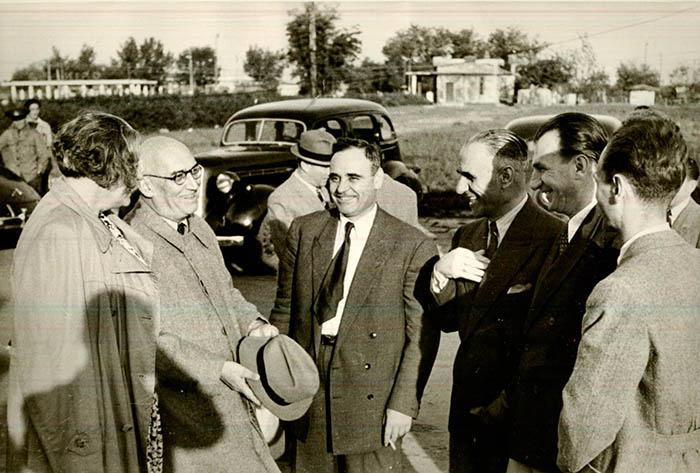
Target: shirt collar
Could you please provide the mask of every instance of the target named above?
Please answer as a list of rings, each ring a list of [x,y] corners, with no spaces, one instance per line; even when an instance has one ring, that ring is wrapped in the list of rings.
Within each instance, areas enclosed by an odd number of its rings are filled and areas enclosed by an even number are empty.
[[[680,214],[687,206],[691,199],[690,195],[682,201],[676,205],[670,208],[670,220],[672,225]]]
[[[296,178],[306,187],[312,192],[316,195],[321,187],[318,188],[312,185],[306,181],[301,177],[299,168],[298,168],[291,174]]]
[[[375,203],[369,211],[357,219],[351,220],[340,214],[340,228],[345,228],[346,222],[352,222],[354,226],[354,230],[358,238],[365,241],[368,237],[372,227],[377,211],[378,205]]]
[[[596,206],[597,202],[595,198],[595,192],[594,196],[589,204],[578,212],[578,213],[571,217],[567,224],[568,242],[572,242],[571,241],[585,219],[592,209]]]
[[[498,231],[499,238],[499,242],[501,241],[519,212],[524,206],[527,201],[527,195],[525,195],[521,201],[513,208],[497,219],[495,221]],[[489,219],[489,224],[491,221]]]
[[[184,223],[186,229],[189,229],[189,225],[188,218],[185,218],[178,222],[176,222],[165,217],[161,216],[161,217],[168,225],[170,227],[174,230],[177,231],[179,224]]]
[[[619,265],[632,243],[636,240],[646,235],[650,234],[669,230],[669,227],[667,223],[662,223],[642,230],[634,235],[626,241],[625,241],[620,250],[619,255],[617,260],[617,264]]]

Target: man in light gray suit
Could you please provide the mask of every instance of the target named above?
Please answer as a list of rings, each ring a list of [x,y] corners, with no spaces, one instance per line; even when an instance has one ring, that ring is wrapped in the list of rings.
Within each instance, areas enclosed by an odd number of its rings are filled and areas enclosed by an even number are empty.
[[[168,137],[154,137],[143,142],[138,151],[140,161],[139,202],[127,219],[137,232],[153,243],[152,270],[155,276],[161,300],[160,320],[155,321],[157,346],[156,363],[156,391],[159,398],[163,437],[163,471],[266,473],[279,471],[270,453],[257,422],[252,404],[260,404],[245,379],[259,379],[258,375],[238,363],[235,356],[239,340],[244,336],[274,336],[279,332],[261,317],[254,305],[246,301],[233,285],[212,230],[203,219],[195,215],[202,169],[184,144]]]
[[[598,203],[614,228],[618,229],[624,241],[616,270],[595,287],[588,300],[575,367],[563,393],[563,407],[560,418],[558,466],[565,472],[581,471],[626,473],[679,472],[700,472],[700,371],[700,253],[669,228],[665,212],[683,180],[683,165],[687,152],[683,136],[672,121],[660,117],[626,124],[615,133],[603,153],[596,174]]]

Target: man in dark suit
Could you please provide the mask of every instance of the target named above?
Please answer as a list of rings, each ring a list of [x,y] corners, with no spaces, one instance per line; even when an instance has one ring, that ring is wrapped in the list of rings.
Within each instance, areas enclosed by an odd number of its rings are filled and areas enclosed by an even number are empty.
[[[596,204],[594,174],[599,156],[607,142],[606,132],[594,118],[581,113],[564,113],[554,117],[542,125],[536,134],[531,187],[546,194],[550,203],[549,210],[569,216],[566,227],[550,250],[536,283],[532,302],[523,326],[523,345],[515,376],[507,391],[511,417],[510,456],[507,473],[532,472],[557,472],[557,426],[562,404],[561,393],[573,369],[586,300],[595,284],[614,270],[618,251],[615,246],[616,232],[607,226],[602,213]]]
[[[426,262],[436,255],[436,246],[417,229],[391,216],[376,205],[376,195],[383,178],[378,147],[363,141],[349,140],[341,144],[330,163],[329,188],[338,212],[320,211],[295,219],[290,228],[280,263],[277,298],[271,317],[272,322],[302,345],[317,362],[322,385],[306,416],[293,426],[297,444],[295,471],[299,473],[401,471],[400,439],[409,429],[418,412],[420,400],[436,354],[440,334],[423,317],[420,289]]]
[[[518,353],[522,323],[531,299],[536,278],[547,252],[562,228],[559,220],[540,208],[527,195],[528,152],[526,143],[512,132],[505,130],[491,130],[474,135],[460,150],[458,193],[468,197],[475,220],[458,229],[453,240],[452,250],[440,258],[432,272],[431,288],[439,308],[433,312],[445,332],[459,330],[461,343],[453,366],[453,384],[449,422],[450,438],[450,472],[505,472],[508,459],[506,443],[505,400],[501,394],[512,374],[514,355]]]
[[[668,217],[673,229],[677,231],[688,243],[697,248],[700,248],[700,187],[698,187],[698,178],[700,175],[698,165],[693,156],[687,156],[684,163],[685,174],[685,178],[680,189],[671,202]]]
[[[615,271],[596,286],[588,299],[575,367],[563,393],[563,407],[559,424],[559,465],[564,472],[588,471],[614,473],[700,472],[700,385],[697,351],[700,346],[700,253],[669,228],[666,218],[666,208],[681,184],[687,147],[678,127],[671,120],[655,117],[649,120],[625,123],[612,137],[604,152],[596,175],[598,202],[612,226],[618,230],[624,241]]]

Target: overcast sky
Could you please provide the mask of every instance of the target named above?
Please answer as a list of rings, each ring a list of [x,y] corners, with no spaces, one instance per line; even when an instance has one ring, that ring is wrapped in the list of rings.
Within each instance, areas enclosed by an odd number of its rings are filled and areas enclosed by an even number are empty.
[[[700,2],[528,2],[343,2],[330,3],[337,6],[341,27],[357,27],[361,31],[362,55],[383,62],[381,48],[396,31],[408,28],[412,23],[424,26],[440,26],[455,30],[471,27],[484,39],[495,29],[513,25],[544,42],[553,44],[552,51],[579,48],[578,35],[587,34],[599,61],[614,81],[616,66],[622,61],[648,62],[651,67],[662,70],[664,78],[680,63],[692,64],[700,61]],[[143,2],[10,2],[0,0],[0,79],[7,80],[15,69],[49,57],[54,45],[65,55],[76,57],[82,45],[87,44],[95,48],[98,63],[108,63],[122,43],[131,35],[139,42],[150,36],[160,40],[175,56],[188,47],[209,45],[217,48],[223,76],[241,75],[246,50],[253,44],[270,49],[284,49],[287,43],[285,25],[291,18],[288,12],[302,8],[302,2]]]

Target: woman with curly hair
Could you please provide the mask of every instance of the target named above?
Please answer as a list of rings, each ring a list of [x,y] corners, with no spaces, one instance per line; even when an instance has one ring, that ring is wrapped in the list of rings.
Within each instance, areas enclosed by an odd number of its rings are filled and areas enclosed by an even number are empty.
[[[127,123],[116,116],[100,112],[84,112],[61,128],[53,146],[62,175],[40,201],[23,231],[15,251],[12,272],[14,322],[8,392],[8,471],[121,472],[159,471],[158,417],[154,386],[155,345],[153,335],[158,319],[158,299],[150,267],[152,247],[115,214],[117,208],[127,205],[137,182],[137,158],[134,153],[140,135]]]

